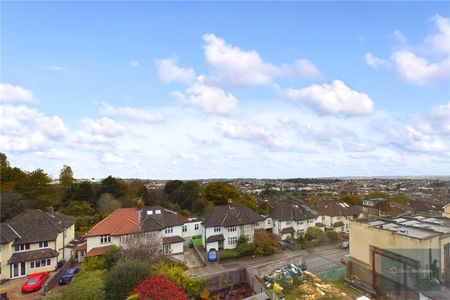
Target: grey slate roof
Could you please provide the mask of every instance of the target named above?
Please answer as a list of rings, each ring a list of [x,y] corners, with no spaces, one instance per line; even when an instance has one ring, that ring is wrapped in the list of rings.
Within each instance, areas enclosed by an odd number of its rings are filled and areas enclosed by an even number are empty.
[[[317,211],[319,215],[324,216],[351,216],[361,214],[362,210],[362,206],[353,206],[349,205],[346,203],[338,202],[331,200],[325,200],[320,202],[316,208]]]
[[[20,236],[14,239],[13,245],[20,244],[33,243],[43,241],[51,241],[55,240],[58,234],[63,231],[63,228],[67,228],[75,224],[75,218],[56,212],[52,214],[37,209],[35,210],[28,210],[8,220],[2,224],[2,229],[7,228],[7,224]],[[8,233],[9,237],[12,237],[12,233]]]
[[[265,220],[264,218],[248,207],[243,205],[229,206],[226,205],[222,206],[218,206],[214,207],[211,211],[206,214],[202,223],[204,227],[222,226],[226,227],[233,226],[248,224],[253,224],[259,221]]]
[[[185,239],[179,236],[174,236],[170,237],[163,237],[163,242],[164,246],[165,244],[169,244],[183,242],[185,241]]]
[[[19,237],[10,226],[10,225],[6,223],[2,223],[1,225],[0,223],[0,244],[8,243],[14,240]]]
[[[173,212],[169,210],[165,209],[161,207],[143,207],[143,208],[140,214],[140,218],[141,222],[140,224],[142,232],[151,231],[158,231],[170,226],[182,225],[183,223],[179,218],[176,212]],[[160,213],[156,214],[156,211],[160,211]],[[151,210],[152,214],[148,214]]]
[[[48,258],[52,258],[57,256],[58,252],[53,249],[50,249],[46,248],[48,249],[43,249],[31,251],[19,252],[13,253],[8,262],[9,263],[25,262],[30,261]]]
[[[301,221],[315,218],[318,216],[317,212],[304,203],[299,201],[297,204],[281,203],[273,208],[270,212],[269,216],[273,219],[280,221]]]
[[[208,237],[206,240],[207,243],[219,241],[223,241],[224,239],[224,238],[223,234],[219,234],[217,235],[213,235]]]

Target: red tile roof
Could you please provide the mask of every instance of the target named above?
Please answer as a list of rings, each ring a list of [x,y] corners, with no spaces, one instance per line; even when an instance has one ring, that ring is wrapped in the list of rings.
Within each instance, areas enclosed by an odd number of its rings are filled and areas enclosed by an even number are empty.
[[[104,219],[95,225],[85,236],[89,237],[107,234],[112,235],[118,235],[139,232],[138,217],[138,212],[136,208],[119,208],[112,213]]]
[[[103,255],[112,245],[108,245],[110,246],[105,246],[101,247],[93,248],[88,252],[86,253],[84,257],[90,257]]]

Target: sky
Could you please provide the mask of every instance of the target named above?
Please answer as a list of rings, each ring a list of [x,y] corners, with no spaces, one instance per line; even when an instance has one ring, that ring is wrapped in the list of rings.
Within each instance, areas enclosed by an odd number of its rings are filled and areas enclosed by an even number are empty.
[[[450,175],[450,16],[447,2],[117,2],[1,2],[0,152],[6,153],[11,164],[29,171],[41,168],[56,178],[63,165],[70,165],[76,178],[102,178],[110,175],[125,178],[182,179],[217,178],[281,178],[304,177]]]

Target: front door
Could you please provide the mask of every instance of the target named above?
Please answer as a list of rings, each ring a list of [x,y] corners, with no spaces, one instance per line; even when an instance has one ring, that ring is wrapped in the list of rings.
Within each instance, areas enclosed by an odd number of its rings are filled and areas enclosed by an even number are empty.
[[[25,262],[21,262],[19,263],[15,263],[10,265],[10,278],[14,278],[21,277],[26,275],[26,264]]]

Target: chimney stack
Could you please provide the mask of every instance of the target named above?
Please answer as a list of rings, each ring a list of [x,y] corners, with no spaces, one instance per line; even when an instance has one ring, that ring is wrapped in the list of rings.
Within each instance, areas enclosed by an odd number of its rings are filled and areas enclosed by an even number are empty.
[[[54,210],[53,206],[49,206],[47,209],[48,213],[52,216],[54,216]]]

